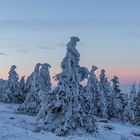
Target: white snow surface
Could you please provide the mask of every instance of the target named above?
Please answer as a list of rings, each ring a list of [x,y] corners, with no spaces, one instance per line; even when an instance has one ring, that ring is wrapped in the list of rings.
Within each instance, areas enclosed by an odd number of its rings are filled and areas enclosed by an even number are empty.
[[[134,126],[132,126],[128,124],[124,124],[120,122],[114,120],[113,122],[106,123],[98,122],[97,125],[99,129],[99,133],[95,136],[92,134],[77,133],[74,135],[66,137],[58,137],[51,133],[44,132],[40,133],[35,133],[33,132],[35,117],[24,115],[20,115],[15,113],[16,109],[19,105],[11,104],[6,104],[0,103],[0,140],[140,140],[140,137],[137,137],[132,134],[132,132],[139,132],[140,134],[140,127]],[[112,130],[108,130],[105,126],[110,126],[113,128]],[[123,137],[122,139],[120,138]]]

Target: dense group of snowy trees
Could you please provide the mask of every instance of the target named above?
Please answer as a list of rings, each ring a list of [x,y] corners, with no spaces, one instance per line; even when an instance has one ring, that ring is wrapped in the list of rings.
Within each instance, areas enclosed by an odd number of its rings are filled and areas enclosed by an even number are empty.
[[[65,57],[62,61],[61,66],[62,72],[53,77],[58,83],[56,87],[52,89],[50,73],[49,72],[50,65],[46,63],[42,64],[38,63],[35,67],[34,71],[25,81],[25,76],[20,79],[16,71],[16,67],[14,64],[11,68],[9,72],[8,80],[4,80],[0,79],[0,101],[10,103],[21,103],[17,110],[17,113],[32,115],[36,115],[35,131],[47,131],[57,134],[55,135],[63,136],[71,134],[77,130],[82,129],[82,130],[90,133],[99,131],[96,125],[97,118],[110,119],[114,117],[120,119],[125,122],[129,122],[136,125],[140,125],[140,85],[138,92],[136,89],[135,83],[132,87],[130,94],[125,94],[121,92],[119,82],[119,78],[115,75],[110,82],[107,77],[104,69],[102,69],[98,79],[95,72],[98,68],[93,65],[90,71],[85,67],[81,67],[79,63],[80,61],[80,55],[76,48],[76,44],[81,40],[77,37],[72,37],[67,45],[67,49]],[[80,83],[86,79],[87,81],[86,87]]]
[[[17,73],[16,72],[16,66],[14,65],[12,65],[10,70],[8,74],[9,74],[8,79],[9,80],[2,80],[1,78],[0,85],[0,101],[10,103],[22,103],[25,99],[26,96],[25,81],[23,76],[19,82],[19,77]]]
[[[48,64],[47,63],[43,64],[38,63],[35,67],[35,69],[33,73],[27,78],[26,84],[26,88],[28,92],[27,96],[26,96],[25,100],[19,107],[17,111],[19,113],[21,113],[31,115],[37,115],[41,107],[41,100],[42,96],[45,96],[42,94],[47,94],[50,90],[51,92],[51,84],[50,79],[49,68],[52,67]]]

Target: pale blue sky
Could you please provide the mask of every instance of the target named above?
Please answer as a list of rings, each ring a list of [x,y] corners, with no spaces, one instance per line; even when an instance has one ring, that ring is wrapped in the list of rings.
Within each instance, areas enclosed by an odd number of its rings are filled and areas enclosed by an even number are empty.
[[[93,64],[97,65],[100,68],[106,68],[109,78],[114,75],[119,75],[122,83],[128,83],[140,80],[140,66],[139,62],[140,58],[139,51],[140,53],[140,7],[140,0],[0,0],[0,71],[0,77],[6,77],[10,66],[15,63],[18,67],[17,71],[21,74],[19,75],[31,73],[35,64],[39,62],[43,63],[44,62],[50,63],[52,67],[51,71],[52,75],[58,72],[60,63],[65,54],[65,45],[69,40],[69,36],[77,35],[81,40],[77,48],[81,54],[81,65],[89,67]]]

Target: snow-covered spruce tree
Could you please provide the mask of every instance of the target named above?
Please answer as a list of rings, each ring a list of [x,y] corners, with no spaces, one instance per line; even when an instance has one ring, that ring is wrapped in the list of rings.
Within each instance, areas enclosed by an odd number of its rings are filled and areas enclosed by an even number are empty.
[[[135,84],[133,84],[130,94],[128,103],[125,109],[124,117],[125,121],[127,121],[133,124],[134,125],[140,125],[140,86],[137,93],[136,89]]]
[[[100,103],[100,107],[101,113],[99,114],[101,114],[103,118],[108,119],[113,116],[114,112],[112,107],[113,103],[113,94],[112,89],[110,83],[109,83],[107,78],[105,74],[105,70],[103,69],[101,70],[100,79],[100,89],[101,87],[100,92],[100,97],[101,95],[100,100],[100,101],[99,105]]]
[[[78,129],[82,129],[87,131],[90,132],[94,132],[96,131],[96,127],[94,123],[94,119],[91,117],[89,117],[89,114],[85,112],[85,105],[83,101],[84,95],[82,86],[79,84],[79,75],[78,75],[80,67],[79,64],[80,59],[80,55],[76,48],[76,44],[79,40],[80,41],[78,37],[71,37],[70,41],[67,45],[67,52],[61,64],[62,72],[54,77],[58,80],[58,84],[56,88],[54,89],[53,94],[48,96],[48,98],[51,98],[51,102],[48,102],[45,112],[46,112],[46,115],[42,121],[42,126],[43,130],[49,131],[56,134],[56,135],[63,136],[67,135],[72,133]],[[80,77],[84,77],[85,76],[80,76]]]
[[[112,107],[114,111],[114,117],[119,117],[117,118],[123,119],[123,115],[125,103],[124,94],[121,92],[119,82],[119,78],[116,76],[114,76],[112,80],[110,81],[112,81],[113,95],[113,106]]]
[[[17,112],[19,113],[31,115],[37,115],[38,111],[39,113],[40,107],[40,102],[39,93],[40,89],[39,84],[39,73],[41,65],[39,62],[38,64],[36,64],[34,71],[28,78],[27,80],[28,80],[26,84],[28,92],[26,97],[24,103],[23,103],[18,107]]]
[[[124,116],[124,121],[129,122],[133,124],[135,121],[135,117],[136,103],[135,99],[137,94],[136,91],[136,87],[134,83],[132,86],[128,100],[127,106],[125,107]]]
[[[19,83],[18,79],[19,81],[19,77],[17,73],[16,72],[16,66],[14,65],[12,65],[10,70],[8,74],[9,74],[8,78],[9,79],[5,82],[3,91],[2,93],[2,97],[3,95],[2,100],[3,102],[14,103],[21,103],[20,98],[20,91],[19,93],[20,89]]]
[[[96,66],[92,66],[92,68],[89,74],[87,88],[87,92],[88,102],[90,105],[90,113],[93,115],[99,115],[99,108],[100,94],[100,90],[99,83],[95,74],[95,72],[98,68]]]

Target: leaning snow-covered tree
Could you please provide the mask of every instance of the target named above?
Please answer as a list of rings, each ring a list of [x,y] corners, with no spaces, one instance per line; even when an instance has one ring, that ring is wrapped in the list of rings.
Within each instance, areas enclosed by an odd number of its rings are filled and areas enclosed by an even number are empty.
[[[92,66],[92,68],[89,74],[87,88],[87,92],[88,102],[90,106],[90,113],[93,115],[99,115],[98,110],[99,112],[99,108],[100,94],[100,90],[99,83],[95,74],[95,72],[98,68],[96,66]]]
[[[49,94],[50,96],[51,90],[51,85],[52,87],[51,83],[51,79],[49,71],[49,67],[50,69],[51,67],[49,64],[45,63],[46,64],[42,64],[40,69],[39,76],[39,86],[40,90],[39,92],[39,96],[41,100],[41,107],[39,112],[37,116],[37,119],[36,119],[38,123],[40,120],[43,120],[45,116],[46,107],[48,103],[48,99],[47,101]]]
[[[3,88],[2,97],[3,95],[2,100],[3,102],[16,103],[21,103],[20,101],[20,97],[19,93],[20,89],[19,82],[18,83],[19,78],[18,74],[16,72],[16,66],[14,65],[12,65],[10,70],[8,74],[9,74],[8,79],[5,83]]]
[[[67,52],[61,64],[62,72],[54,77],[58,80],[58,84],[57,86],[54,90],[52,95],[47,98],[51,98],[52,101],[47,104],[45,112],[46,112],[46,116],[45,116],[42,124],[42,128],[47,131],[53,132],[57,135],[62,136],[70,134],[77,130],[78,128],[81,129],[85,130],[89,132],[94,132],[96,131],[96,127],[94,123],[94,119],[88,116],[88,113],[85,112],[85,108],[83,100],[83,89],[79,82],[81,79],[79,81],[79,74],[78,75],[80,68],[79,63],[80,59],[80,55],[76,48],[76,43],[81,40],[77,37],[71,37],[70,41],[67,45]],[[81,77],[86,77],[84,76],[80,76]]]
[[[35,115],[39,112],[40,106],[40,99],[38,94],[39,90],[39,81],[38,83],[39,76],[39,72],[41,64],[39,63],[37,64],[36,65],[34,71],[28,78],[28,85],[30,85],[30,89],[29,92],[26,97],[24,103],[19,106],[17,110],[18,113],[26,114],[31,115]]]
[[[46,64],[42,64],[38,63],[35,67],[35,69],[33,73],[28,77],[26,85],[29,92],[27,95],[23,104],[21,104],[17,111],[19,113],[21,113],[31,115],[37,115],[40,110],[41,106],[41,102],[40,93],[43,92],[43,88],[46,87],[44,88],[49,88],[49,89],[51,88],[50,84],[50,79],[47,77],[50,77],[48,69],[47,65],[48,66],[50,65]],[[42,84],[43,79],[45,81],[43,85]],[[44,74],[44,75],[42,74],[43,72]],[[48,79],[49,81],[47,81]]]
[[[121,93],[119,82],[119,78],[116,76],[114,76],[112,80],[110,81],[112,81],[113,95],[113,106],[112,107],[114,111],[114,117],[119,117],[117,118],[123,119],[123,115],[125,103],[124,95],[125,94]]]

